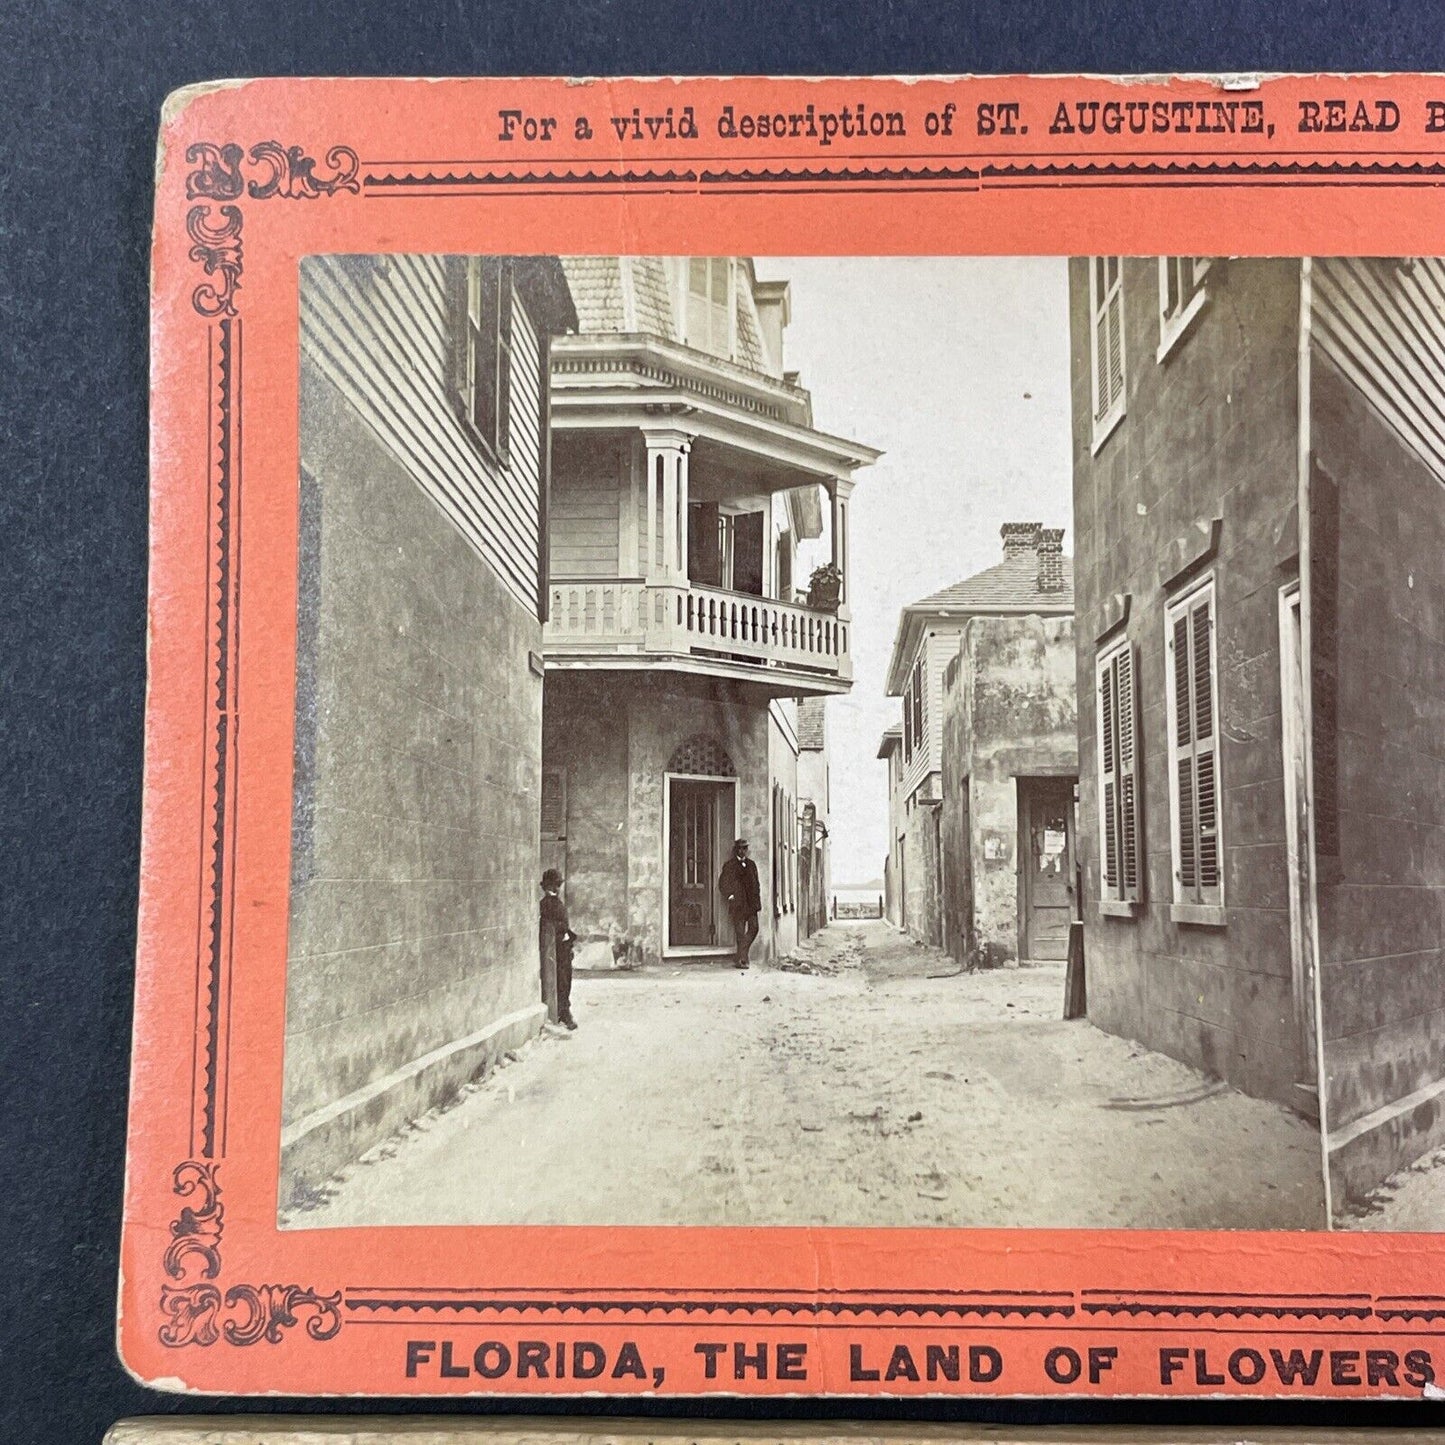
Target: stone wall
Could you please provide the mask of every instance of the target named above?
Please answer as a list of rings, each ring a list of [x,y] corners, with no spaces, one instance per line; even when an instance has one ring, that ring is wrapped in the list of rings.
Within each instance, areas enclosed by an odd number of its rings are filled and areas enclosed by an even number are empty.
[[[1445,562],[1445,485],[1332,365],[1316,354],[1312,374],[1312,446],[1318,468],[1313,485],[1337,492],[1338,523],[1329,525],[1316,498],[1310,593],[1316,661],[1338,676],[1336,714],[1317,688],[1315,736],[1322,1012],[1332,1169],[1336,1202],[1366,1192],[1392,1171],[1445,1141],[1445,950]],[[1323,761],[1332,750],[1338,759],[1333,771]],[[1333,726],[1333,749],[1324,735]]]
[[[1090,1019],[1102,1028],[1143,1042],[1255,1094],[1300,1107],[1301,1062],[1296,1056],[1281,742],[1279,592],[1294,565],[1286,540],[1297,487],[1298,262],[1238,259],[1216,264],[1208,277],[1208,300],[1187,334],[1159,361],[1158,274],[1154,259],[1124,259],[1127,411],[1117,429],[1092,451],[1088,261],[1070,261],[1078,674],[1081,787],[1080,825]],[[1173,890],[1165,693],[1165,611],[1171,558],[1192,545],[1219,520],[1218,553],[1208,562],[1217,586],[1224,927],[1172,921]],[[1138,644],[1145,900],[1133,917],[1104,916],[1101,907],[1095,680],[1098,636],[1121,614],[1118,598],[1127,594],[1130,608],[1121,635]]]
[[[536,935],[541,680],[528,661],[540,647],[540,625],[333,387],[303,356],[301,379],[302,462],[297,715],[283,1122],[283,1193],[301,1191],[433,1104],[541,1024]]]

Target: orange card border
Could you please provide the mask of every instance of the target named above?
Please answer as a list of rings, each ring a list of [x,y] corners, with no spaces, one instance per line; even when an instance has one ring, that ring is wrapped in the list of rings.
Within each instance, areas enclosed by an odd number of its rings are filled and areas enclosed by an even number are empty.
[[[1445,149],[1422,124],[1445,79],[1397,77],[1280,77],[1229,90],[1202,79],[1128,83],[1080,76],[839,80],[271,80],[197,87],[171,97],[161,124],[153,258],[150,642],[137,992],[118,1338],[126,1367],[154,1387],[241,1395],[575,1394],[902,1397],[930,1395],[1421,1396],[1445,1367],[1445,1246],[1434,1236],[1054,1231],[492,1227],[281,1231],[276,1227],[295,641],[298,260],[314,252],[838,254],[1433,254],[1445,249]],[[1060,103],[1258,101],[1273,133],[1043,134]],[[904,113],[909,139],[747,140],[718,135],[720,111],[768,115],[807,107]],[[980,1376],[1002,1361],[999,1377],[948,1382],[885,1377],[896,1346],[973,1345]],[[1398,131],[1321,134],[1291,130],[1310,97],[1399,105]],[[579,142],[575,117],[624,115],[694,107],[700,139],[622,139],[606,124]],[[597,1343],[609,1362],[598,1378],[517,1373],[518,1345]],[[734,1343],[804,1346],[792,1378],[732,1376]],[[1366,1379],[1368,1350],[1421,1351],[1429,1362],[1394,1387]],[[1293,1349],[1325,1351],[1313,1386],[1248,1375]],[[501,108],[560,118],[552,143],[499,140]],[[1034,134],[978,134],[979,106],[1018,103]],[[698,1344],[727,1345],[713,1378]],[[408,1376],[406,1341],[432,1345]],[[1181,1352],[1166,1383],[1159,1351]]]

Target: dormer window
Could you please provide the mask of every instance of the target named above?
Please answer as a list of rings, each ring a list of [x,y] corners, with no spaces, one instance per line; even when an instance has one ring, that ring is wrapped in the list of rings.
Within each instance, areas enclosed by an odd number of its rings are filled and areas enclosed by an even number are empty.
[[[726,357],[732,357],[733,338],[732,266],[729,258],[692,257],[687,263],[686,336],[687,345]]]

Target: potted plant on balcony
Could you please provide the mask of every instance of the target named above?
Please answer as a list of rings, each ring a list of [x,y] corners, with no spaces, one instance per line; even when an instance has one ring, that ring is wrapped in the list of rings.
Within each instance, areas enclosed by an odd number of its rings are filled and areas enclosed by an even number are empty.
[[[807,596],[808,606],[815,610],[836,613],[841,598],[842,576],[841,568],[829,561],[817,567],[811,574]]]

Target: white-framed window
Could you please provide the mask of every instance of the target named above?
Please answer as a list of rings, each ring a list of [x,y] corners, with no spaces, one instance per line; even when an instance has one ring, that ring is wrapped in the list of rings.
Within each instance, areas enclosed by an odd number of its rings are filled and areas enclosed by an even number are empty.
[[[1115,257],[1094,257],[1090,261],[1091,361],[1093,412],[1093,450],[1100,448],[1124,414],[1126,386],[1123,293],[1122,289],[1123,259]]]
[[[1160,361],[1167,355],[1205,304],[1206,294],[1204,282],[1210,266],[1209,257],[1162,257],[1158,259],[1159,279],[1160,338],[1157,356]]]
[[[513,315],[513,283],[511,258],[484,256],[466,258],[458,276],[454,303],[455,315],[454,383],[458,410],[470,429],[496,459],[505,463],[509,453]]]
[[[734,308],[732,266],[730,257],[690,257],[687,262],[686,306],[685,319],[687,345],[731,358],[734,351]]]
[[[1219,759],[1218,683],[1214,579],[1210,576],[1166,608],[1166,676],[1169,741],[1173,892],[1181,921],[1223,922],[1212,913],[1223,908],[1223,855],[1220,824],[1221,788]]]
[[[1101,652],[1096,662],[1098,795],[1100,861],[1100,898],[1104,903],[1133,904],[1144,898],[1143,836],[1141,822],[1141,767],[1139,748],[1138,648],[1126,639]]]

